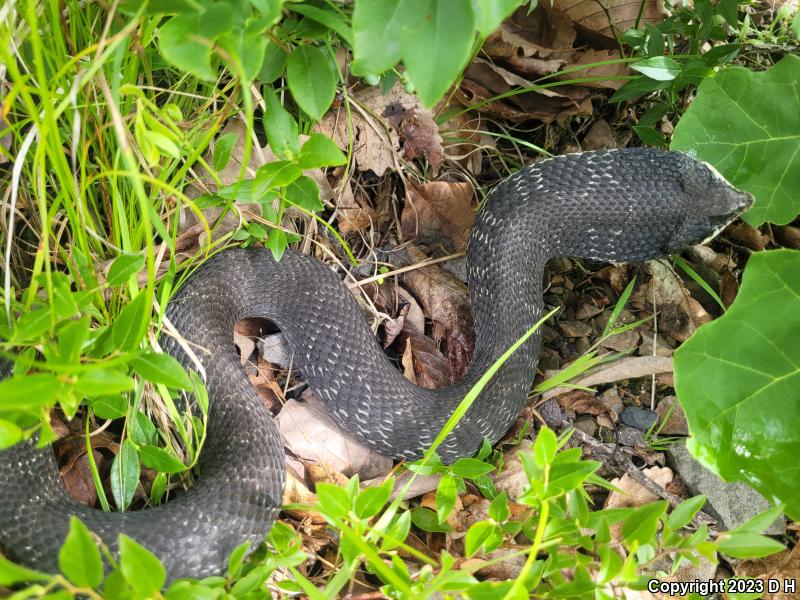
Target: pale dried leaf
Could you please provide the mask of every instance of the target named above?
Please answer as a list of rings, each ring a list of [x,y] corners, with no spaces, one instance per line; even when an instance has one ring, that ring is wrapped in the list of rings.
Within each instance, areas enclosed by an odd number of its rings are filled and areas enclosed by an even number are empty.
[[[616,44],[620,34],[628,29],[661,22],[667,14],[659,0],[596,0],[589,2],[582,0],[555,0],[554,6],[570,18],[578,28],[587,34],[594,34],[602,37]]]
[[[325,411],[322,404],[310,390],[303,393],[303,403],[293,399],[287,401],[277,418],[279,430],[288,449],[296,456],[307,462],[327,465],[349,477],[357,473],[365,479],[385,474],[392,468],[392,460],[367,447],[338,427],[331,417]]]

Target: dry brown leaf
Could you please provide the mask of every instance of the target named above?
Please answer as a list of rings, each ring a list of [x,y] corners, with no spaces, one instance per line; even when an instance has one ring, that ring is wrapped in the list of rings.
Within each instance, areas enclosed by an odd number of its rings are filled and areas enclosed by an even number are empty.
[[[624,380],[648,376],[659,373],[672,372],[673,366],[672,357],[650,356],[642,357],[626,357],[606,364],[572,382],[575,386],[587,387]],[[559,387],[548,390],[542,394],[541,402],[554,398],[571,391],[570,388]]]
[[[737,577],[750,577],[762,580],[770,579],[778,580],[782,583],[788,581],[794,582],[795,587],[800,579],[800,544],[795,544],[794,548],[760,559],[740,562],[734,570]],[[792,600],[798,597],[798,591],[790,592],[783,589],[781,591],[763,596],[767,600]]]
[[[451,382],[449,365],[446,357],[440,352],[436,343],[432,340],[418,331],[411,324],[406,324],[398,339],[404,349],[401,360],[406,378],[421,387],[432,389],[443,387]]]
[[[413,293],[425,312],[433,322],[433,338],[436,343],[443,346],[443,352],[449,362],[451,382],[457,381],[466,371],[474,351],[475,340],[473,315],[466,286],[454,276],[437,265],[432,265],[407,272],[402,275],[404,285]],[[412,245],[408,245],[407,249],[411,264],[417,264],[427,259],[424,253]]]
[[[357,91],[352,97],[355,109],[351,111],[352,119],[354,160],[361,171],[371,170],[379,177],[396,167],[396,157],[401,151],[405,159],[426,158],[431,167],[431,172],[434,177],[444,160],[442,141],[431,111],[422,106],[417,96],[407,93],[399,81],[388,93],[382,94],[379,86],[368,86]],[[329,136],[344,150],[348,147],[347,119],[343,107],[338,111],[330,111],[314,128]]]
[[[605,78],[593,81],[583,82],[582,86],[597,88],[604,88],[617,90],[625,84],[627,80],[614,78],[620,76],[629,75],[630,71],[626,63],[593,66],[561,76],[563,80],[596,77]],[[616,50],[595,50],[590,48],[576,53],[569,66],[571,67],[619,59],[621,54]]]
[[[618,419],[617,414],[611,410],[598,398],[582,390],[576,389],[557,397],[557,401],[562,408],[572,411],[577,414],[589,414],[595,416],[605,415],[612,423],[616,423]]]
[[[475,211],[474,192],[471,182],[434,182],[422,184],[414,184],[409,182],[406,188],[406,196],[401,218],[401,226],[404,237],[413,239],[417,242],[433,246],[441,244],[450,252],[462,252],[466,250],[469,235],[475,220]]]
[[[609,44],[616,45],[619,35],[626,30],[637,26],[642,28],[645,24],[661,22],[667,14],[659,0],[644,0],[644,7],[641,0],[596,0],[589,2],[582,0],[554,0],[554,6],[565,13],[581,31],[585,35],[590,36],[595,35],[606,39]]]
[[[366,195],[360,193],[356,196],[353,192],[349,182],[347,182],[340,197],[336,203],[339,212],[338,219],[338,230],[343,234],[366,230],[377,225],[377,216]]]
[[[613,149],[617,147],[617,143],[610,125],[603,118],[594,123],[584,138],[581,144],[582,150]]]
[[[677,341],[682,342],[689,338],[700,325],[711,320],[711,316],[691,297],[682,280],[670,265],[664,261],[649,261],[643,265],[642,270],[651,276],[649,281],[637,286],[632,294],[631,299],[646,306],[654,305],[658,311],[658,328],[660,332],[669,336]]]
[[[620,478],[611,479],[610,483],[621,489],[624,493],[613,491],[607,497],[604,508],[638,507],[657,500],[659,497],[632,478],[626,473]],[[672,470],[668,467],[656,467],[642,470],[646,476],[663,488],[673,479],[674,475]]]
[[[325,411],[322,404],[309,389],[302,396],[304,403],[293,399],[287,401],[277,418],[279,430],[284,439],[286,447],[296,456],[305,461],[329,467],[347,476],[351,476],[357,473],[365,479],[386,474],[392,468],[392,460],[367,447],[341,429]]]
[[[763,251],[771,241],[769,237],[750,225],[742,221],[726,229],[726,234],[730,235],[734,240],[751,250],[756,251]]]
[[[688,427],[688,423],[682,407],[675,396],[667,396],[660,401],[656,407],[656,413],[658,414],[660,423],[664,423],[664,419],[669,415],[669,417],[664,425],[659,427],[660,433],[666,435],[677,435],[686,436],[689,434]]]

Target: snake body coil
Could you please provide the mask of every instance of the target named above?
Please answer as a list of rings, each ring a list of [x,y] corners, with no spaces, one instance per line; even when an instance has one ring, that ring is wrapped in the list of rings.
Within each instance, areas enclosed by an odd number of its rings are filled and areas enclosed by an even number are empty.
[[[476,349],[469,371],[459,383],[433,391],[414,386],[389,362],[368,327],[359,308],[334,271],[310,257],[288,251],[278,264],[264,249],[233,249],[218,254],[196,271],[168,305],[167,315],[181,334],[192,343],[204,367],[211,404],[207,440],[200,457],[198,482],[186,493],[159,507],[128,513],[107,513],[80,505],[68,496],[59,477],[52,452],[24,443],[0,453],[0,548],[9,558],[45,571],[58,571],[58,550],[66,535],[70,515],[76,515],[114,550],[120,532],[130,536],[162,558],[171,579],[186,576],[202,577],[224,571],[229,553],[246,539],[257,545],[267,534],[278,514],[284,481],[282,440],[267,409],[250,385],[231,341],[235,321],[248,317],[268,317],[282,329],[305,379],[342,426],[373,448],[395,458],[417,459],[433,440],[458,403],[489,366],[539,319],[543,311],[542,278],[546,260],[560,254],[604,261],[642,261],[669,254],[716,233],[750,203],[750,197],[734,189],[710,167],[682,154],[642,149],[582,153],[541,161],[500,183],[478,213],[467,251],[469,287],[476,323]],[[485,436],[494,441],[501,437],[524,406],[537,361],[540,339],[533,335],[499,370],[438,451],[446,462],[475,452]],[[189,360],[172,338],[162,338],[163,347],[190,368]]]

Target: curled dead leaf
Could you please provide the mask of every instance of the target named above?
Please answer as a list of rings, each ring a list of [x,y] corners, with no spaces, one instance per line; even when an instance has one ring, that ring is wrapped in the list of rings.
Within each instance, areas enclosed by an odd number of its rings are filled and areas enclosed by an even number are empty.
[[[442,244],[449,252],[465,252],[475,216],[474,190],[470,182],[432,182],[423,184],[409,183],[406,188],[406,198],[401,217],[401,226],[404,237],[432,246]]]

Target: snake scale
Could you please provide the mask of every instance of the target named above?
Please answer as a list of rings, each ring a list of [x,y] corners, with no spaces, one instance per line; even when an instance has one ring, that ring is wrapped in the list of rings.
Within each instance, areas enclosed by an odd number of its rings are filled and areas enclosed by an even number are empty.
[[[224,571],[229,553],[243,541],[261,542],[279,513],[284,481],[284,458],[281,438],[270,414],[249,383],[231,339],[235,321],[248,317],[267,317],[281,328],[305,379],[340,425],[373,448],[396,459],[416,459],[430,445],[450,414],[489,366],[539,319],[543,310],[543,269],[548,259],[559,254],[612,262],[643,261],[670,254],[714,235],[750,204],[752,197],[733,188],[711,167],[684,154],[647,149],[583,152],[540,161],[501,182],[477,213],[468,248],[468,280],[476,327],[476,346],[469,370],[460,382],[438,390],[423,389],[410,383],[385,356],[356,303],[334,270],[308,256],[288,251],[279,263],[265,249],[231,249],[218,253],[192,274],[168,305],[167,317],[193,346],[204,368],[211,405],[207,440],[200,457],[198,481],[189,491],[158,507],[124,513],[107,513],[78,504],[65,492],[51,451],[25,442],[0,453],[0,548],[10,559],[46,571],[58,571],[58,550],[67,532],[70,515],[76,515],[114,550],[120,533],[129,535],[161,558],[171,579],[187,576],[201,577]],[[485,436],[496,442],[524,407],[538,358],[540,338],[534,334],[499,370],[438,451],[446,462],[475,452]],[[162,336],[162,347],[190,368],[191,362],[173,338]]]

